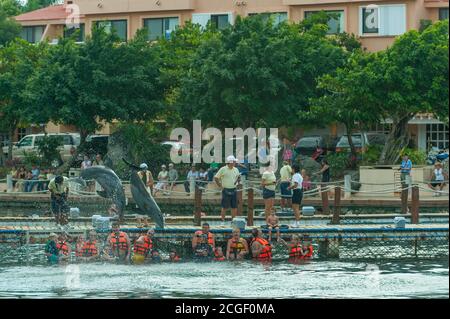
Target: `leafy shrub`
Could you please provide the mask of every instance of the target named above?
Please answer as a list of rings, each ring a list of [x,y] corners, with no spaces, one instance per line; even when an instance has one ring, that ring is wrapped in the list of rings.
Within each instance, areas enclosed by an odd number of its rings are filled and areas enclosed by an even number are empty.
[[[51,167],[54,162],[58,162],[60,165],[62,162],[59,150],[58,149],[63,143],[62,138],[57,136],[48,136],[46,135],[40,140],[36,142],[37,150],[38,148],[38,153],[41,158],[41,165],[44,166]]]
[[[407,148],[406,148],[401,151],[401,156],[399,160],[399,164],[401,162],[402,158],[404,155],[408,155],[409,158],[413,164],[414,165],[425,165],[426,163],[427,154],[424,151],[415,149]]]
[[[334,153],[328,154],[326,158],[329,164],[330,168],[330,172],[332,177],[335,178],[343,176],[343,174],[344,170],[345,170],[351,166],[351,158],[349,153],[345,152],[341,153]]]
[[[383,147],[383,145],[375,144],[369,146],[367,150],[362,156],[362,160],[361,164],[364,165],[372,165],[376,164],[380,157]]]
[[[22,162],[27,169],[31,169],[33,167],[31,166],[36,166],[41,167],[42,165],[42,161],[41,157],[37,154],[32,152],[24,152],[24,157]]]

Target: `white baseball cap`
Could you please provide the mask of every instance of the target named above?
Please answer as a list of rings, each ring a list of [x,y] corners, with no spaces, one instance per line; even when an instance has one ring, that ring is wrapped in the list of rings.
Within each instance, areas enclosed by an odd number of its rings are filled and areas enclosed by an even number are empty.
[[[233,163],[237,161],[237,160],[233,155],[229,155],[231,156],[228,156],[226,160],[227,160],[227,163]]]
[[[142,163],[140,166],[141,169],[148,169],[148,165],[146,163]]]

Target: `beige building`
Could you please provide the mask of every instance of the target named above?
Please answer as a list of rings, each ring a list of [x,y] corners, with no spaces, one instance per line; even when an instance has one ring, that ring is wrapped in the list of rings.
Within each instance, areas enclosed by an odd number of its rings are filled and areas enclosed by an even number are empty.
[[[93,25],[100,24],[109,30],[113,28],[123,40],[131,39],[138,29],[147,28],[149,41],[164,37],[170,37],[170,33],[178,26],[182,26],[188,20],[205,26],[209,21],[219,29],[233,23],[238,15],[243,17],[254,14],[273,14],[277,22],[288,20],[297,22],[318,11],[323,10],[335,13],[334,18],[329,20],[330,33],[345,32],[357,35],[365,48],[371,51],[378,51],[386,48],[394,41],[395,37],[409,30],[419,28],[422,20],[432,20],[447,19],[449,14],[449,0],[401,0],[395,1],[375,0],[199,0],[65,0],[64,4],[38,10],[17,16],[16,20],[23,25],[23,37],[32,43],[43,40],[56,41],[58,37],[70,35],[74,31],[73,24],[79,28],[79,42],[83,41],[85,36],[89,34]],[[447,128],[433,120],[422,120],[412,123],[417,136],[418,145],[424,145],[427,134],[435,136],[432,131],[427,132],[427,126],[431,130],[436,129],[435,124],[439,124],[438,138]],[[448,146],[448,132],[445,142]],[[55,126],[52,130],[61,129]],[[108,127],[104,133],[108,133]]]

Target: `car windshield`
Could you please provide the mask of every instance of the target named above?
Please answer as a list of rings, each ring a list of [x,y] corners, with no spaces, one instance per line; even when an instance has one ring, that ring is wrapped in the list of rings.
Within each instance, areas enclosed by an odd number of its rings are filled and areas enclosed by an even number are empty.
[[[361,134],[352,134],[352,140],[354,145],[357,146],[361,146],[362,144],[362,138]],[[348,135],[345,135],[343,136],[342,136],[338,144],[339,147],[349,147]]]
[[[31,136],[27,136],[29,137],[24,137],[18,144],[18,146],[22,147],[26,146],[30,146],[32,145],[33,137]]]
[[[306,137],[301,139],[300,139],[297,145],[297,147],[306,148],[314,148],[318,145],[320,145],[320,137]]]

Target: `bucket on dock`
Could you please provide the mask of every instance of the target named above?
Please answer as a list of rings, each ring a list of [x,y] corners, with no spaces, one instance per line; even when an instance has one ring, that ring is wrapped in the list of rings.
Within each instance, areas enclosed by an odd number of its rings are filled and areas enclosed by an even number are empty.
[[[100,215],[93,215],[92,218],[92,226],[97,230],[106,230],[111,228],[110,221],[110,217],[103,217]]]
[[[312,206],[303,206],[301,212],[303,216],[314,216],[315,212],[315,208]]]
[[[80,212],[79,208],[75,207],[74,208],[70,208],[70,213],[69,213],[71,218],[79,218],[80,216]]]
[[[394,221],[395,228],[405,228],[406,224],[406,219],[403,217],[396,217],[395,216]]]
[[[234,217],[232,221],[232,225],[234,228],[238,228],[242,231],[243,230],[245,230],[246,224],[246,219],[242,217]]]

